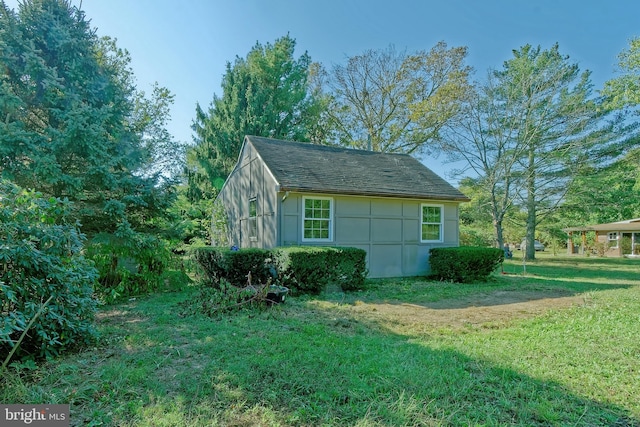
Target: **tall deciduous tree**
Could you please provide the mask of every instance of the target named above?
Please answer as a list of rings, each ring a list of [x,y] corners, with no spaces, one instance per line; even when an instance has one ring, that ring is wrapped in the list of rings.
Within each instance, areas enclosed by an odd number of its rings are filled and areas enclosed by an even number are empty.
[[[76,217],[83,221],[83,231],[115,229],[116,223],[129,215],[145,216],[160,204],[162,197],[157,186],[158,175],[166,170],[161,163],[163,148],[173,145],[170,136],[163,131],[172,97],[165,89],[155,88],[152,98],[148,99],[136,89],[128,52],[118,49],[113,39],[99,39],[82,12],[65,0],[30,0],[21,3],[17,12],[10,10],[3,1],[0,8],[0,129],[0,174],[24,187],[35,189],[48,195],[75,201]]]
[[[458,174],[471,173],[476,176],[474,180],[476,187],[482,187],[482,198],[491,217],[494,234],[493,243],[498,247],[504,247],[503,223],[507,214],[513,208],[515,195],[518,189],[518,164],[523,155],[524,146],[518,138],[518,124],[523,119],[517,114],[513,114],[520,99],[514,99],[508,94],[501,93],[496,75],[490,71],[486,83],[479,86],[460,106],[461,114],[445,126],[437,145],[452,162],[461,162],[464,166],[462,170],[454,171]]]
[[[215,187],[220,187],[234,166],[245,135],[253,135],[301,141],[322,140],[322,131],[318,127],[322,110],[316,94],[312,89],[310,77],[313,70],[311,59],[306,52],[298,58],[294,58],[295,40],[287,35],[263,46],[258,42],[244,59],[237,56],[233,64],[228,63],[222,83],[223,93],[221,97],[215,96],[208,110],[203,110],[199,104],[196,109],[196,117],[193,125],[195,144],[189,151],[187,159],[190,188],[193,198],[205,196]]]
[[[561,55],[557,43],[549,51],[527,45],[513,52],[514,57],[504,63],[503,69],[490,72],[488,80],[465,110],[465,118],[447,134],[452,139],[440,145],[456,159],[463,159],[485,184],[492,200],[492,212],[497,243],[502,244],[502,221],[513,205],[526,212],[526,224],[527,258],[536,258],[533,246],[538,224],[558,208],[575,178],[587,167],[597,167],[618,153],[620,139],[615,134],[613,124],[605,120],[607,111],[593,95],[589,71],[583,72],[565,56]]]
[[[377,51],[371,50],[347,59],[347,65],[335,65],[325,82],[326,92],[330,93],[333,101],[329,113],[338,132],[337,143],[357,148],[383,152],[415,153],[430,148],[429,143],[436,140],[443,126],[458,114],[460,102],[466,97],[470,88],[468,79],[472,69],[464,63],[468,52],[465,47],[448,48],[445,42],[440,42],[428,52],[420,51],[411,54],[396,51],[393,47]]]

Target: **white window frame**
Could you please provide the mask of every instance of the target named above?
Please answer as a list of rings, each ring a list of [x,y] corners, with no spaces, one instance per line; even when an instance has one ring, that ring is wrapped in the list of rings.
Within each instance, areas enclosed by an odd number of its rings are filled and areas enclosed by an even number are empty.
[[[419,217],[420,225],[419,232],[420,238],[421,243],[442,243],[444,240],[444,205],[440,204],[422,203],[420,209],[420,219]],[[424,225],[435,225],[439,225],[439,239],[435,240],[427,240],[423,239],[423,234],[422,230]],[[424,222],[424,207],[432,207],[440,209],[440,223],[432,222]]]
[[[249,199],[248,225],[249,233],[249,239],[252,241],[257,241],[258,237],[257,212],[257,197],[253,197]],[[251,214],[251,205],[253,202],[255,205],[255,211],[253,217]]]
[[[619,233],[617,232],[611,232],[607,233],[607,241],[609,248],[618,248],[619,243]]]
[[[320,196],[303,196],[301,210],[302,208],[301,217],[301,237],[303,242],[333,242],[334,208],[334,200],[332,197]],[[305,206],[307,200],[329,200],[329,218],[321,219],[328,221],[328,238],[305,238],[305,220],[317,220],[320,218],[306,218],[306,211]]]

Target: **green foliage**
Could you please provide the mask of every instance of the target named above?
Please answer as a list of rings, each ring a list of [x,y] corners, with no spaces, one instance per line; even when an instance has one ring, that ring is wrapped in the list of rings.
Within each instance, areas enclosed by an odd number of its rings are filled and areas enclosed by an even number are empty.
[[[637,107],[640,105],[640,37],[634,37],[629,42],[629,48],[622,51],[618,57],[619,61],[618,63],[620,75],[613,79],[607,81],[602,94],[605,96],[607,105],[610,108],[617,109],[627,107],[634,108],[637,115],[638,113]]]
[[[233,64],[228,63],[222,82],[223,97],[215,96],[208,110],[203,110],[198,104],[193,128],[196,136],[196,145],[187,152],[187,173],[189,181],[189,196],[191,200],[211,197],[212,185],[219,190],[235,164],[245,135],[252,135],[308,142],[312,137],[310,129],[318,127],[320,110],[309,83],[311,60],[306,53],[296,59],[294,55],[295,40],[287,35],[266,46],[257,43],[244,59],[237,56]]]
[[[491,247],[495,241],[495,237],[493,233],[489,230],[483,229],[479,227],[475,227],[460,225],[460,246],[468,246]]]
[[[592,169],[579,176],[570,189],[565,202],[561,210],[561,218],[565,226],[577,226],[612,222],[631,219],[640,217],[640,149],[634,149],[627,152],[623,158],[611,165],[600,170]]]
[[[166,89],[155,87],[150,98],[136,90],[128,52],[117,47],[114,40],[107,38],[99,39],[83,12],[66,0],[27,0],[19,4],[17,13],[4,6],[0,8],[0,123],[0,174],[25,188],[33,188],[48,196],[66,197],[74,202],[72,216],[81,221],[83,231],[87,234],[106,231],[114,232],[117,224],[125,218],[137,228],[164,209],[166,197],[171,195],[166,186],[159,185],[161,173],[169,174],[176,169],[175,162],[181,158],[179,144],[171,140],[165,129],[172,97]]]
[[[273,259],[279,273],[279,277],[283,285],[293,290],[304,293],[318,293],[325,289],[327,285],[334,283],[340,285],[343,290],[348,291],[362,289],[367,275],[366,262],[366,251],[356,248],[334,247],[282,247],[273,250]]]
[[[247,274],[251,273],[251,285],[263,284],[272,278],[293,291],[304,293],[318,293],[325,289],[328,284],[335,283],[340,285],[344,291],[362,289],[367,275],[366,262],[366,251],[355,248],[331,247],[296,247],[276,248],[272,250],[249,248],[236,251],[224,248],[206,247],[193,248],[193,256],[215,287],[224,282],[228,282],[237,287],[243,287],[249,284]]]
[[[112,302],[119,298],[148,293],[159,289],[162,285],[165,278],[164,273],[169,265],[172,256],[167,244],[155,236],[137,232],[131,229],[127,223],[122,223],[114,234],[100,233],[93,237],[87,247],[87,257],[93,260],[99,272],[99,285],[96,289],[96,293],[105,301]]]
[[[206,285],[200,286],[198,292],[191,298],[178,304],[181,316],[203,315],[211,318],[220,319],[222,316],[243,311],[251,311],[258,312],[272,306],[273,302],[268,299],[268,294],[271,287],[269,279],[265,284],[257,285],[250,285],[243,287],[237,287],[223,279],[219,281],[217,288]]]
[[[504,244],[503,229],[505,224],[514,223],[520,210],[526,214],[522,221],[526,226],[525,234],[530,250],[525,255],[531,260],[536,256],[532,246],[538,225],[558,209],[575,179],[586,171],[602,167],[624,152],[626,127],[621,119],[610,114],[602,105],[602,100],[593,95],[589,71],[582,71],[562,53],[556,44],[546,50],[529,45],[513,51],[513,57],[504,63],[502,68],[490,71],[486,83],[479,85],[464,107],[461,121],[448,128],[447,137],[440,140],[440,148],[454,161],[465,162],[464,170],[472,170],[478,177],[473,180],[482,187],[480,194],[491,216],[497,243]]]
[[[467,47],[449,48],[445,42],[439,42],[431,50],[409,53],[396,51],[392,46],[385,50],[374,51],[370,50],[347,59],[346,65],[335,65],[325,85],[333,103],[326,109],[337,130],[337,139],[336,143],[366,150],[370,146],[373,151],[410,153],[427,151],[429,145],[438,140],[442,127],[457,116],[461,102],[470,90],[469,77],[472,70],[465,63]]]
[[[229,237],[228,218],[225,212],[224,205],[221,201],[215,201],[211,210],[211,235],[213,243],[218,246],[227,246],[229,243]]]
[[[365,288],[365,281],[368,274],[368,270],[366,266],[366,257],[368,253],[363,249],[348,247],[339,247],[331,249],[330,256],[330,266],[332,266],[335,274],[333,280],[339,284],[343,291],[350,291],[361,290]]]
[[[26,191],[7,181],[0,181],[0,309],[2,320],[0,324],[0,354],[8,354],[33,318],[41,311],[14,355],[20,358],[31,357],[36,358],[53,357],[69,349],[76,348],[92,342],[96,334],[93,323],[97,302],[93,297],[93,286],[98,276],[93,264],[82,255],[84,237],[79,231],[77,225],[69,221],[68,213],[71,207],[69,202],[53,198],[45,198],[39,193]]]
[[[335,426],[616,426],[637,427],[640,416],[640,384],[636,377],[640,347],[637,318],[640,311],[640,280],[638,259],[543,257],[527,266],[527,274],[508,274],[486,283],[463,285],[414,278],[371,280],[366,291],[343,295],[295,298],[275,310],[243,310],[216,322],[205,316],[179,317],[182,302],[196,300],[199,291],[192,286],[180,293],[161,293],[105,309],[101,345],[80,354],[63,357],[50,364],[15,366],[0,375],[0,402],[71,402],[73,425],[136,426]],[[505,261],[509,270],[521,270],[521,260]],[[486,309],[489,302],[500,305],[501,310]]]
[[[496,95],[503,102],[507,100],[513,105],[506,113],[518,147],[522,149],[520,167],[510,170],[509,174],[517,176],[514,202],[521,205],[527,213],[526,223],[527,259],[534,259],[533,243],[538,224],[557,209],[574,180],[587,169],[604,165],[617,155],[623,129],[606,122],[607,116],[598,99],[593,96],[589,71],[580,71],[577,63],[570,62],[569,57],[561,54],[557,43],[547,50],[526,45],[514,52],[514,57],[505,63],[503,69],[494,73],[497,85]]]
[[[461,283],[470,283],[476,281],[485,281],[491,274],[504,261],[504,250],[497,248],[473,247],[453,247],[451,248],[434,248],[430,250],[429,262],[431,270],[430,276],[439,280],[450,281]]]
[[[204,247],[197,247],[192,250],[192,254],[197,262],[202,268],[215,287],[219,287],[225,281],[236,287],[245,287],[248,283],[248,276],[251,272],[251,283],[265,283],[272,275],[269,262],[271,255],[271,251],[263,249],[249,248],[235,251],[230,249],[206,246]]]

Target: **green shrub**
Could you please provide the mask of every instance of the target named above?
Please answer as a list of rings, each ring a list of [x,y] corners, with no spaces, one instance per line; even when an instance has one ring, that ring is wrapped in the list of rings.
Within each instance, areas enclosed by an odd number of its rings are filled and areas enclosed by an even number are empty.
[[[316,294],[321,292],[331,280],[332,276],[328,263],[328,248],[322,247],[285,247],[275,249],[273,255],[273,259],[277,269],[280,283],[295,292]]]
[[[100,233],[93,237],[87,247],[87,257],[93,260],[99,272],[99,284],[96,291],[101,298],[108,302],[113,302],[119,298],[148,293],[159,289],[165,280],[164,274],[171,260],[172,254],[167,244],[155,236],[134,231],[127,222],[122,222],[114,234]]]
[[[45,199],[38,193],[26,191],[7,181],[1,181],[0,186],[0,329],[0,354],[8,355],[17,344],[23,332],[28,328],[28,332],[13,355],[18,358],[32,358],[53,357],[68,349],[91,343],[96,335],[93,322],[97,302],[93,297],[93,287],[98,276],[92,262],[82,256],[84,236],[78,230],[77,224],[68,222],[69,202],[53,198]],[[29,329],[29,323],[39,313],[36,319]]]
[[[473,247],[454,247],[450,248],[434,248],[430,250],[430,254],[429,261],[431,269],[430,276],[436,279],[463,283],[467,283],[486,280],[489,276],[504,260],[504,250],[497,248]]]
[[[251,271],[252,283],[264,283],[276,272],[271,270],[270,260],[271,254],[269,250],[253,248],[249,248],[235,251],[226,248],[222,248],[205,246],[194,248],[192,253],[194,258],[211,280],[215,286],[219,286],[222,280],[228,281],[234,286],[241,287],[245,286],[248,280],[247,276]]]
[[[328,264],[335,267],[335,275],[334,280],[339,283],[343,291],[349,291],[360,290],[364,288],[365,282],[368,272],[366,265],[366,251],[362,249],[347,247],[339,247],[330,253],[333,260]]]
[[[325,289],[328,284],[335,283],[339,284],[343,290],[351,290],[362,289],[367,275],[366,264],[366,251],[355,248],[329,247],[285,247],[273,249],[273,259],[279,274],[282,285],[302,293],[318,293]]]
[[[366,251],[355,248],[331,247],[287,247],[270,250],[249,248],[236,251],[224,248],[208,247],[193,248],[192,255],[210,280],[217,288],[223,280],[241,288],[247,284],[247,274],[251,271],[253,284],[264,283],[275,275],[280,284],[300,293],[320,293],[329,283],[337,283],[345,290],[362,289],[367,275],[366,262]]]

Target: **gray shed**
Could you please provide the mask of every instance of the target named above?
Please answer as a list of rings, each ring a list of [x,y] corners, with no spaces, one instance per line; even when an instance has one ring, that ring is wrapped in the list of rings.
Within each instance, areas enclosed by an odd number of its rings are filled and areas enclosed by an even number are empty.
[[[216,201],[222,203],[227,222],[229,243],[241,247],[269,248],[294,245],[350,246],[366,250],[370,277],[416,276],[428,273],[428,251],[434,247],[459,246],[459,203],[469,201],[467,197],[413,157],[403,154],[390,154],[279,140],[246,135],[236,166],[227,179]]]

